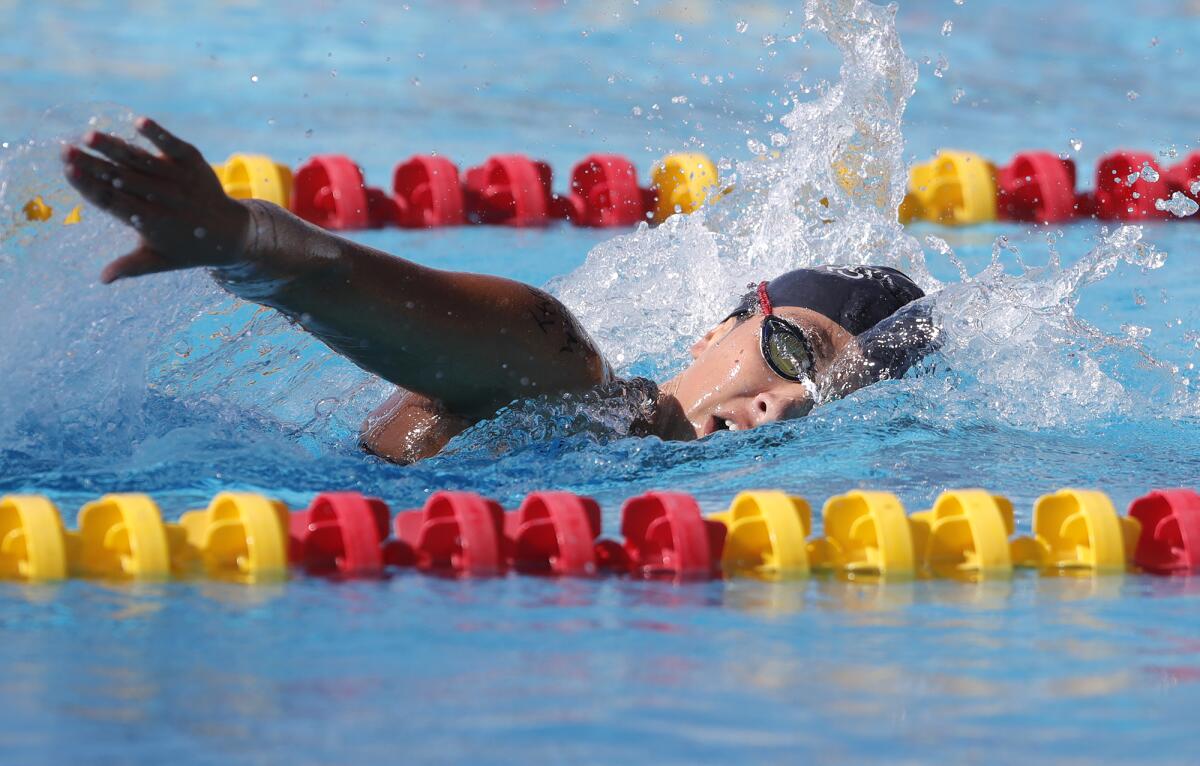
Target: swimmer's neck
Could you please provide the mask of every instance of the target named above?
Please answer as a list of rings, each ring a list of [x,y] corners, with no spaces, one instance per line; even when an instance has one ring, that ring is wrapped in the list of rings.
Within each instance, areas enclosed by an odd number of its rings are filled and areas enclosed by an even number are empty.
[[[664,440],[678,440],[689,441],[697,438],[695,428],[687,418],[683,407],[676,396],[678,381],[675,376],[658,385],[659,392],[656,402],[652,432]]]

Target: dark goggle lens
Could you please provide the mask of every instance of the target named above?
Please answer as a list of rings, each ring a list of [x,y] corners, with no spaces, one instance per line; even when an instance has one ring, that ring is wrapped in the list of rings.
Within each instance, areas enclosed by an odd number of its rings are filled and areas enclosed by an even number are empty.
[[[810,376],[813,364],[806,341],[791,328],[776,322],[768,321],[763,347],[764,354],[769,364],[776,373],[790,380],[799,381]]]

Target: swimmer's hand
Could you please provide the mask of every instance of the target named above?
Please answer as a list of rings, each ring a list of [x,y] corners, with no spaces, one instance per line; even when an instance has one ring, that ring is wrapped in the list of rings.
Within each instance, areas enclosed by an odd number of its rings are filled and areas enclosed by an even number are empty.
[[[173,135],[148,118],[138,118],[135,128],[161,152],[153,153],[112,135],[96,132],[86,134],[81,146],[68,146],[63,153],[65,178],[85,199],[137,230],[142,237],[137,249],[109,263],[100,276],[106,285],[119,279],[195,267],[232,265],[241,259],[252,220],[248,208],[226,195],[215,173],[195,147]]]

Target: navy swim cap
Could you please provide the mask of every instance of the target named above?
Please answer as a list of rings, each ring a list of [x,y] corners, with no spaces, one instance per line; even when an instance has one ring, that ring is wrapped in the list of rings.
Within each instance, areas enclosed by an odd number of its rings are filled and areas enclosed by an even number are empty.
[[[778,307],[789,306],[812,310],[829,318],[856,336],[873,327],[905,305],[924,296],[924,292],[907,276],[894,268],[867,266],[824,266],[790,271],[768,282],[766,290],[772,305]],[[730,317],[754,314],[758,306],[757,293],[750,292]]]

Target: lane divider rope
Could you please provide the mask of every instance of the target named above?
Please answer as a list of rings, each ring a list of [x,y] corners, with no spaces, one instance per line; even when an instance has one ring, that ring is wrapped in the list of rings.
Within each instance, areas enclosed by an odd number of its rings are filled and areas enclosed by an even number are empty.
[[[155,500],[143,493],[111,493],[82,506],[75,531],[66,529],[56,506],[41,494],[0,496],[0,579],[36,582],[85,577],[113,580],[160,580],[201,577],[247,583],[282,580],[292,571],[315,576],[377,578],[402,569],[466,577],[496,576],[513,573],[570,577],[608,575],[680,581],[740,577],[779,580],[821,574],[864,582],[924,579],[988,580],[1010,577],[1016,568],[1034,569],[1045,575],[1110,576],[1131,572],[1165,575],[1200,575],[1200,494],[1188,489],[1156,490],[1134,500],[1124,517],[1102,491],[1064,488],[1035,501],[1029,534],[1015,535],[1013,504],[1004,497],[978,488],[943,491],[930,509],[908,514],[895,494],[857,489],[828,499],[822,507],[823,533],[813,536],[813,511],[807,500],[778,490],[750,490],[738,494],[727,509],[704,518],[694,497],[682,492],[651,491],[624,501],[620,518],[621,542],[603,537],[600,507],[593,499],[562,491],[531,492],[514,511],[470,491],[435,491],[421,508],[392,514],[384,501],[354,492],[324,492],[305,509],[291,512],[280,502],[257,493],[222,492],[204,509],[185,512],[176,523],[165,521]]]
[[[550,164],[521,154],[498,154],[462,173],[450,159],[436,155],[416,155],[394,167],[391,191],[368,185],[361,168],[344,154],[315,155],[294,171],[266,155],[237,153],[213,167],[230,197],[264,199],[291,210],[303,219],[332,230],[356,230],[385,227],[432,228],[473,224],[539,228],[559,220],[586,227],[628,227],[643,221],[659,224],[676,213],[690,213],[725,194],[714,162],[700,152],[667,155],[652,166],[649,186],[640,187],[636,168],[628,158],[614,154],[592,154],[573,166],[567,193],[555,193]],[[1108,221],[1151,221],[1193,216],[1200,207],[1200,150],[1164,169],[1150,153],[1129,150],[1110,153],[1099,160],[1092,191],[1077,191],[1075,161],[1042,150],[1018,152],[1006,165],[998,166],[975,152],[943,149],[931,160],[911,167],[907,194],[897,213],[903,224],[918,220],[956,226],[1008,220],[1053,225],[1086,218]],[[54,218],[54,208],[38,194],[21,208],[27,222],[44,222]],[[855,188],[855,175],[844,166],[837,166],[838,182],[848,189]],[[63,225],[82,220],[78,204],[63,217]]]

